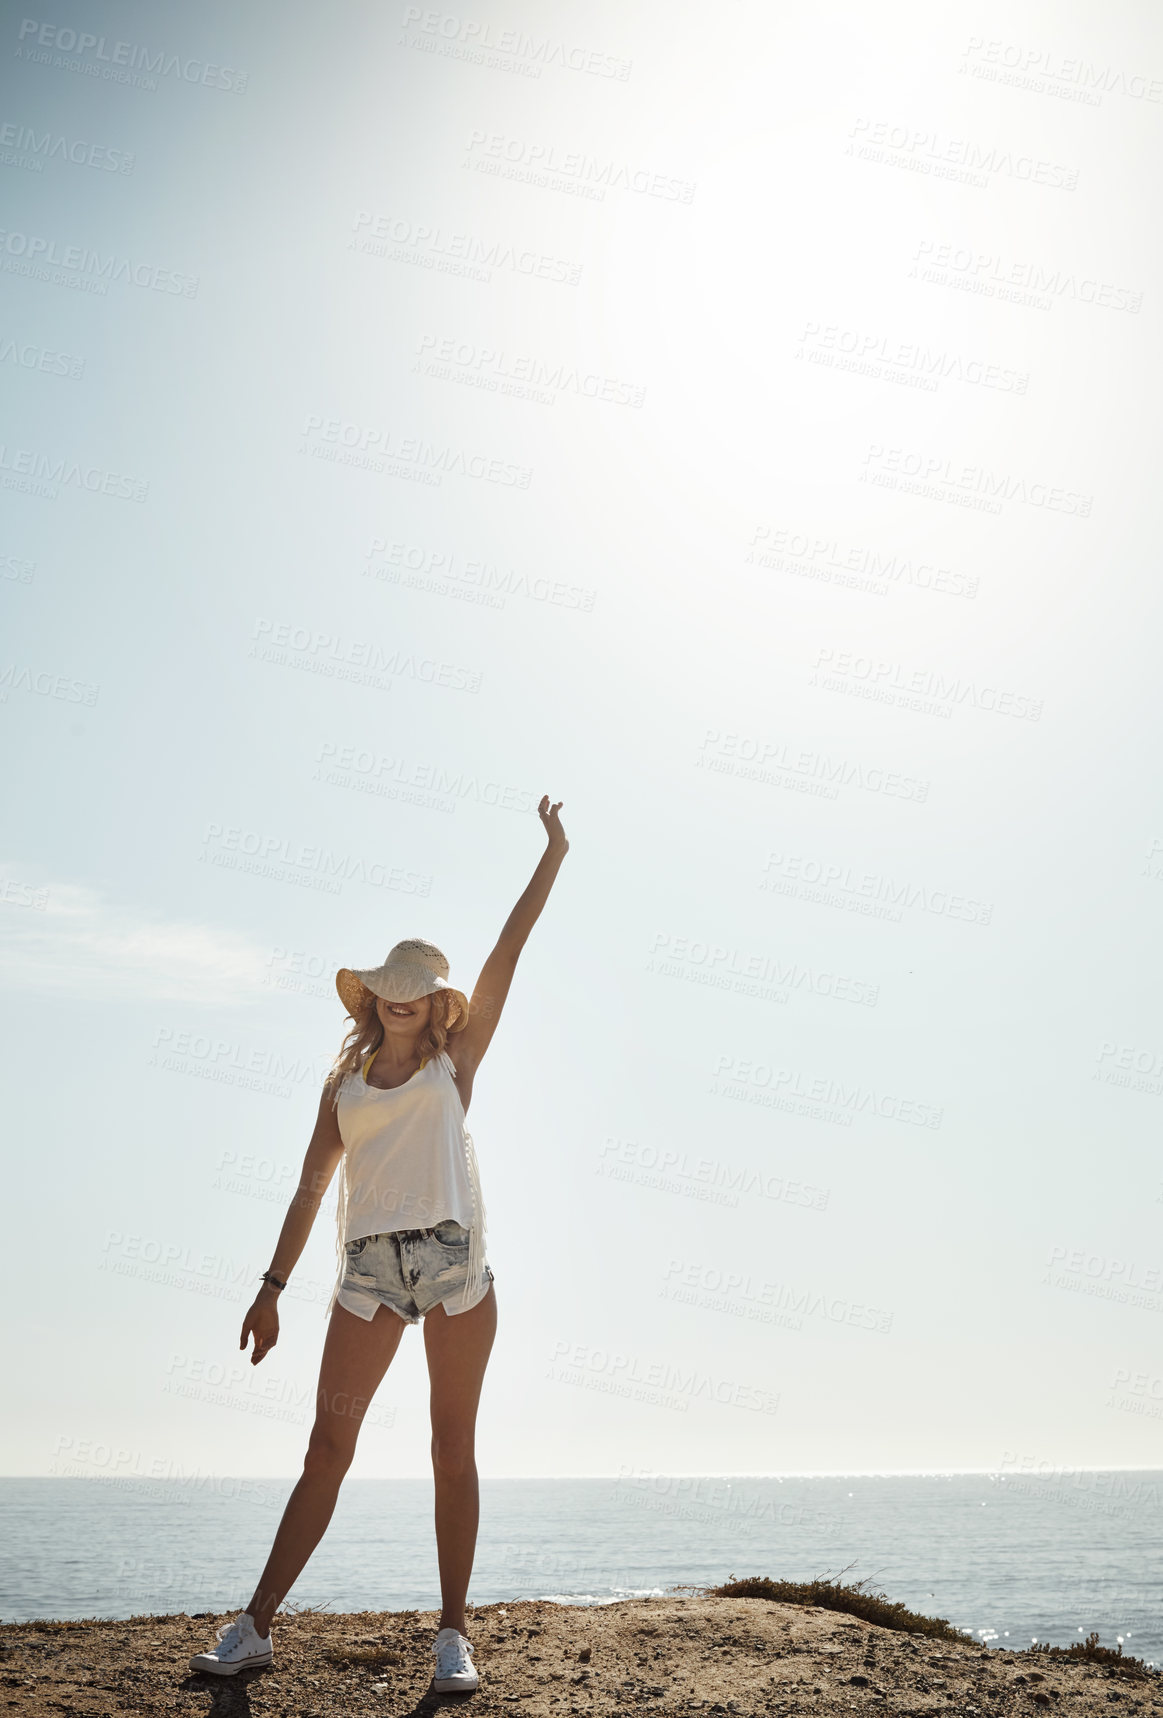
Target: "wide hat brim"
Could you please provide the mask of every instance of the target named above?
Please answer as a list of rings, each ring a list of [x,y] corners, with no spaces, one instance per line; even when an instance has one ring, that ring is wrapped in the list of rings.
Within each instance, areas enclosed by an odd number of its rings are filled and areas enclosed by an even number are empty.
[[[468,1024],[469,1004],[463,992],[429,969],[396,962],[369,969],[340,969],[336,976],[336,990],[348,1013],[354,1017],[365,1004],[369,992],[389,1002],[408,1003],[439,991],[448,991],[458,1006],[457,1017],[449,1022],[449,1031],[460,1031]]]

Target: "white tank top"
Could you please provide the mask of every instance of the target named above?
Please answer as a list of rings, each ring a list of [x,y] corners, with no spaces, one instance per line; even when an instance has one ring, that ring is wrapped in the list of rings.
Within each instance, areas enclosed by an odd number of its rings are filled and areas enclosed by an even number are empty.
[[[360,1071],[348,1074],[340,1087],[336,1117],[345,1152],[340,1162],[337,1207],[338,1275],[327,1311],[333,1306],[346,1268],[345,1243],[365,1236],[408,1229],[428,1229],[450,1217],[470,1232],[469,1266],[464,1298],[473,1293],[483,1268],[485,1213],[474,1146],[454,1079],[455,1067],[447,1051],[423,1064],[403,1085],[386,1090],[370,1086],[365,1078],[371,1055]]]

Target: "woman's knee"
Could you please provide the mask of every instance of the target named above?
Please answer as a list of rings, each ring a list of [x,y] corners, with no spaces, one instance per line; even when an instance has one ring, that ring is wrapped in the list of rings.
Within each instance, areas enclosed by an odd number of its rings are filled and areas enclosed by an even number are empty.
[[[350,1428],[337,1428],[331,1421],[331,1416],[326,1420],[317,1420],[312,1430],[304,1460],[304,1472],[318,1476],[326,1475],[342,1477],[351,1464],[354,1455],[355,1439]]]
[[[456,1433],[439,1433],[433,1432],[431,1448],[433,1467],[435,1471],[446,1477],[456,1478],[475,1471],[475,1448],[473,1436]]]

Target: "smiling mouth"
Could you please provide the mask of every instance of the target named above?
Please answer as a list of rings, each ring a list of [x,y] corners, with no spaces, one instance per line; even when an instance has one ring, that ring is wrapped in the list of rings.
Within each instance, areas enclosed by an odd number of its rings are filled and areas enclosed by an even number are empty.
[[[410,1016],[413,1011],[411,1007],[405,1005],[389,1004],[389,1011],[394,1014],[400,1017],[405,1017]]]

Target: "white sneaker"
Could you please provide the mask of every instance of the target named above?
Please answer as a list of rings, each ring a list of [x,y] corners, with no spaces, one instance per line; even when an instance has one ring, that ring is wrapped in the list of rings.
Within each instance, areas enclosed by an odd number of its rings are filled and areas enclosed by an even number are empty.
[[[261,1637],[257,1634],[253,1618],[244,1611],[234,1621],[219,1628],[216,1632],[216,1640],[221,1644],[207,1652],[195,1654],[190,1661],[190,1669],[218,1675],[232,1675],[244,1670],[270,1664],[274,1655],[271,1636]]]
[[[435,1692],[472,1692],[479,1686],[479,1677],[470,1657],[471,1645],[466,1637],[453,1628],[439,1630],[432,1650],[436,1656],[434,1686]]]

